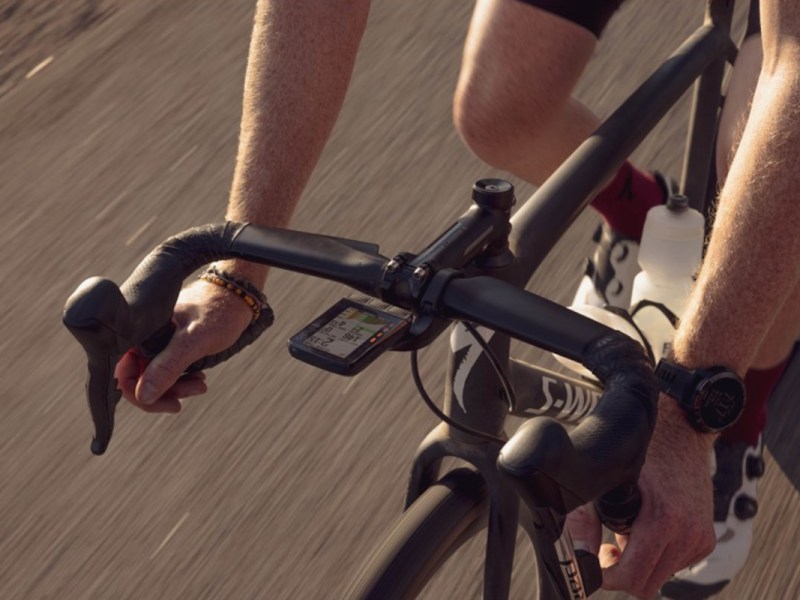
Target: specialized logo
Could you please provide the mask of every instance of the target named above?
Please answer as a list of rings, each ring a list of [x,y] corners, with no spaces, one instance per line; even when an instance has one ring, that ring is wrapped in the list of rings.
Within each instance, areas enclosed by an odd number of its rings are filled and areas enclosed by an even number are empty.
[[[464,391],[469,374],[482,353],[482,348],[472,335],[463,324],[457,324],[453,330],[450,338],[451,346],[456,365],[453,383],[453,393],[462,411],[467,412],[464,402]],[[485,327],[477,327],[478,334],[488,343],[495,332]]]
[[[575,600],[586,599],[576,561],[572,560],[570,561],[559,561],[560,566],[568,588],[572,598]]]
[[[561,573],[572,600],[585,600],[587,599],[577,561],[569,533],[565,525],[561,537],[555,542],[555,548]]]
[[[593,411],[597,404],[600,396],[600,392],[591,390],[549,377],[543,375],[541,379],[542,385],[542,391],[545,399],[545,403],[538,412],[557,415],[559,419],[569,421],[578,421]]]

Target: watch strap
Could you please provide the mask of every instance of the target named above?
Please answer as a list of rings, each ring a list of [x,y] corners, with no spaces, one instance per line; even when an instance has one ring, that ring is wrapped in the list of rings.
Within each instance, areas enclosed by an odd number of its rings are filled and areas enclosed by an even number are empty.
[[[655,374],[660,384],[661,391],[674,399],[683,410],[690,424],[700,432],[718,432],[731,425],[741,415],[745,392],[744,383],[736,373],[722,366],[716,366],[705,369],[690,370],[661,359],[655,370]],[[739,389],[738,393],[730,388],[732,380]]]
[[[688,409],[689,400],[686,395],[694,392],[698,377],[696,371],[685,369],[661,359],[655,369],[655,375],[659,382],[661,387],[661,391],[678,401],[679,405],[685,409]]]

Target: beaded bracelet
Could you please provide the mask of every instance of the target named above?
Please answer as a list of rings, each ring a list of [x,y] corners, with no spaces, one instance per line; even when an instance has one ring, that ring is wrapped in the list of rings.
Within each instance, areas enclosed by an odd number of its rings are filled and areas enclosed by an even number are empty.
[[[225,272],[217,269],[216,267],[211,267],[204,273],[199,276],[199,278],[215,285],[226,288],[241,297],[254,313],[253,321],[257,321],[261,315],[262,311],[272,311],[264,294],[248,281],[236,278]]]

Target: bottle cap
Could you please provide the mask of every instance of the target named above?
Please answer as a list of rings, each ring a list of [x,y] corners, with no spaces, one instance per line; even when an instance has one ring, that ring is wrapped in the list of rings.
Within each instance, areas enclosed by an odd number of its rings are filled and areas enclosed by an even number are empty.
[[[677,212],[681,212],[689,208],[689,201],[688,197],[682,194],[671,194],[667,200],[666,206],[669,210]]]

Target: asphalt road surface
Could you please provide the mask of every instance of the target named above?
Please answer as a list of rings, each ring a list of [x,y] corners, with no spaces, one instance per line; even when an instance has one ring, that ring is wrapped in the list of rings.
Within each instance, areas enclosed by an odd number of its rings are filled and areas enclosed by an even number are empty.
[[[339,286],[275,272],[268,291],[279,320],[255,348],[209,374],[210,394],[186,402],[181,416],[150,416],[121,405],[115,439],[102,459],[89,454],[91,425],[83,396],[84,356],[59,322],[64,300],[83,278],[99,274],[121,282],[149,249],[175,231],[222,218],[234,159],[252,1],[151,1],[102,3],[103,14],[60,43],[48,46],[0,90],[0,194],[3,295],[0,390],[0,599],[338,598],[362,559],[400,511],[410,457],[435,420],[416,396],[405,356],[391,355],[354,380],[326,374],[289,359],[284,340],[346,291]],[[380,242],[384,253],[418,249],[466,209],[472,180],[498,174],[482,165],[463,148],[451,126],[450,105],[471,3],[455,0],[376,0],[344,112],[294,220],[295,228]],[[796,536],[799,532],[797,406],[786,393],[772,407],[767,475],[762,486],[753,560],[721,598],[797,599],[800,595]],[[604,116],[701,20],[702,3],[688,0],[658,3],[633,0],[611,25],[578,94]],[[595,218],[587,214],[555,250],[530,287],[545,296],[564,302],[576,284]],[[641,165],[678,174],[686,120],[684,101],[635,155]],[[426,592],[426,598],[478,598],[482,547],[479,541],[455,558]],[[522,539],[514,572],[514,598],[530,598],[531,551]],[[442,380],[443,342],[423,356],[423,373],[433,390]],[[521,355],[536,359],[538,352],[520,347]],[[532,189],[516,180],[521,198]]]

